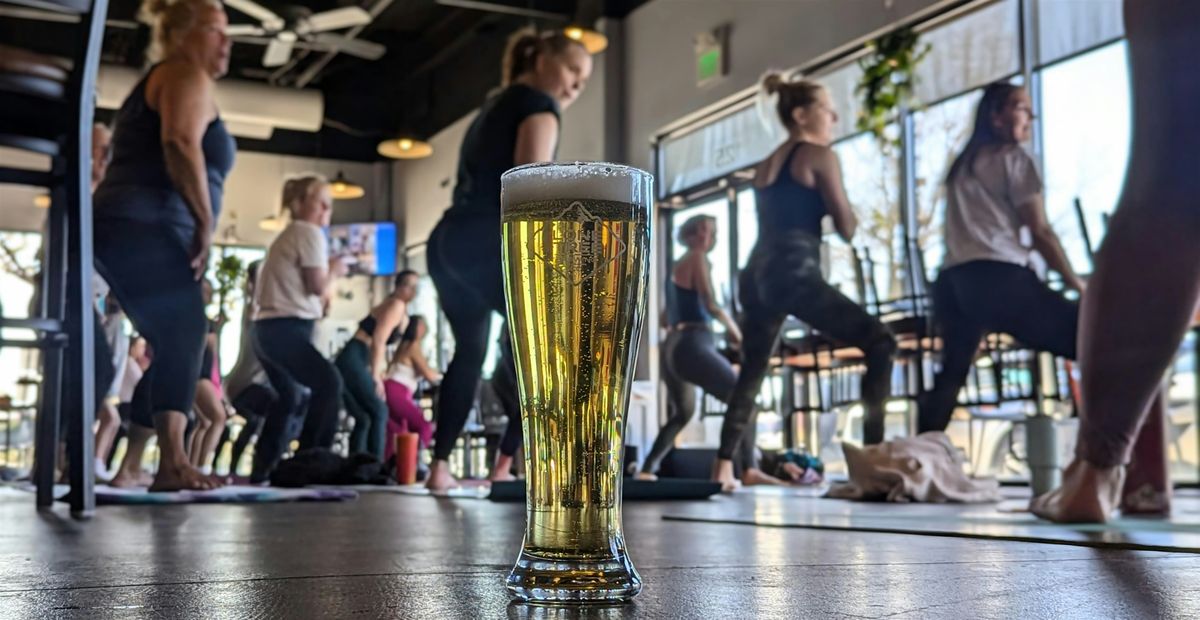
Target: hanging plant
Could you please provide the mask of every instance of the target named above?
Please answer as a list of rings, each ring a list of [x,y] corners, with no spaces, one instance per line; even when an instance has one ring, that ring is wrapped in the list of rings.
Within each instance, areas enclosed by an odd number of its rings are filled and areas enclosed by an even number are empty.
[[[918,34],[912,28],[901,28],[868,43],[869,54],[858,63],[863,72],[855,92],[861,97],[862,108],[856,124],[859,131],[871,131],[886,148],[898,146],[899,136],[887,134],[886,127],[897,115],[900,108],[913,106],[914,101],[915,73],[918,65],[931,49],[929,44],[921,45]]]

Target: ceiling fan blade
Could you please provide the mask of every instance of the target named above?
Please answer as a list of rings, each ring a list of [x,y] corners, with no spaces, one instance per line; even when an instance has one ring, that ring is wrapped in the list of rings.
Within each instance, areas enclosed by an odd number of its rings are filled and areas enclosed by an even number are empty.
[[[288,31],[284,31],[271,40],[264,54],[262,64],[266,67],[277,67],[286,63],[290,59],[294,44],[296,40],[296,35]]]
[[[297,34],[304,34],[336,30],[368,24],[371,20],[370,14],[360,7],[345,7],[319,13],[304,19],[297,25],[296,30]]]
[[[270,30],[278,30],[283,28],[285,24],[284,20],[274,12],[251,0],[224,0],[225,4],[246,15],[254,18],[262,22],[263,28]]]
[[[387,49],[384,45],[374,42],[348,38],[341,35],[323,33],[314,35],[311,40],[315,43],[327,46],[340,52],[368,60],[377,60],[385,54]]]
[[[231,37],[248,36],[263,36],[267,33],[262,27],[245,24],[235,24],[227,27],[226,31],[226,35]]]

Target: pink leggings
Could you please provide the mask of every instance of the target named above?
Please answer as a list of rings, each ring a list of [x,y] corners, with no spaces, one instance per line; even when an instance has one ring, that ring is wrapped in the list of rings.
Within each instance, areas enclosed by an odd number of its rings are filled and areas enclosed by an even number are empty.
[[[419,437],[419,444],[421,448],[427,448],[432,438],[433,428],[432,424],[425,419],[423,411],[417,406],[409,389],[401,383],[388,379],[385,383],[386,400],[389,411],[389,418],[387,426],[387,440],[385,444],[385,458],[391,457],[395,450],[395,443],[394,436],[402,431],[406,424],[408,432],[416,432]]]

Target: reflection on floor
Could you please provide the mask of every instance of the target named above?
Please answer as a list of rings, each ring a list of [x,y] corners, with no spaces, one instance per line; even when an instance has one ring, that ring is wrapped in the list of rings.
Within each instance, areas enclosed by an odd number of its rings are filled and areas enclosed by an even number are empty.
[[[69,520],[65,507],[39,514],[27,492],[0,491],[0,618],[73,617],[346,618],[625,618],[998,618],[1200,617],[1199,554],[1099,550],[1071,546],[990,540],[665,521],[662,516],[700,508],[762,515],[867,509],[841,502],[767,491],[726,496],[702,502],[630,503],[625,506],[626,541],[647,586],[633,605],[584,613],[510,604],[501,580],[517,555],[523,527],[523,506],[470,499],[438,499],[391,493],[363,493],[356,501],[335,503],[103,507],[87,524]],[[904,513],[929,507],[875,505],[876,520],[899,520]],[[997,515],[993,506],[969,508]]]

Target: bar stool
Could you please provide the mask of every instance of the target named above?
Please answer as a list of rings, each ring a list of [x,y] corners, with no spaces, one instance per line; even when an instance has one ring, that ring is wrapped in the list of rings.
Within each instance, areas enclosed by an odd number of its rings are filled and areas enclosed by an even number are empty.
[[[46,509],[54,503],[53,487],[61,411],[78,412],[78,419],[68,420],[69,473],[71,514],[77,518],[87,518],[94,512],[94,449],[91,428],[95,410],[91,276],[92,270],[91,143],[95,88],[108,0],[0,0],[0,3],[58,13],[75,24],[75,50],[67,62],[7,46],[0,53],[0,140],[0,146],[50,157],[51,165],[48,171],[0,166],[0,182],[46,188],[51,196],[42,273],[42,297],[39,315],[26,319],[0,319],[0,327],[33,330],[37,335],[32,339],[0,340],[0,345],[41,349],[43,368],[35,438],[37,506]],[[77,380],[78,391],[64,394],[63,376],[66,367]]]

